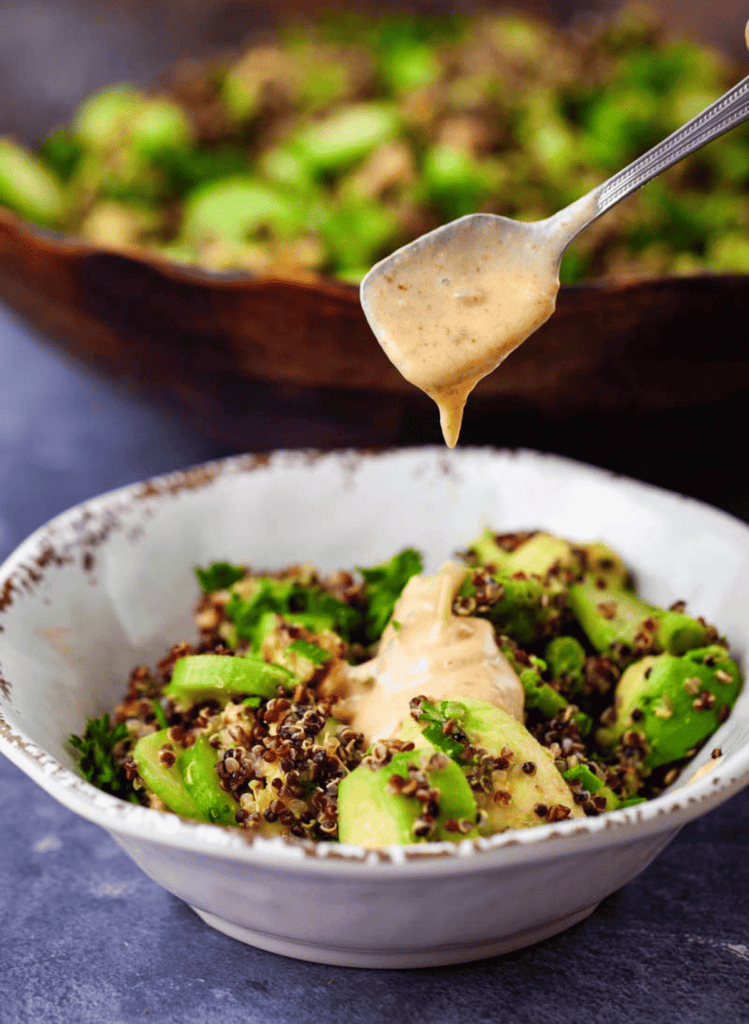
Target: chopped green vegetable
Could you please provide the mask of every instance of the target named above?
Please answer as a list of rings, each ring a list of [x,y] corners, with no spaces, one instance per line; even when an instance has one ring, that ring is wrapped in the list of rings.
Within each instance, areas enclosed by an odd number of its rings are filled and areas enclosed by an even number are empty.
[[[300,605],[299,610],[309,616],[314,616],[329,620],[331,624],[330,628],[347,640],[359,622],[360,614],[357,609],[341,601],[320,587],[304,587],[300,585],[295,590],[292,597],[292,605]]]
[[[441,751],[460,763],[468,763],[464,756],[468,738],[459,730],[459,721],[464,709],[453,702],[445,700],[441,701],[436,705],[427,700],[422,700],[417,721],[427,723],[423,730],[423,735],[436,749]],[[455,725],[456,716],[458,720],[458,728],[454,731],[460,739],[443,731],[447,722],[452,720]]]
[[[565,688],[574,692],[579,689],[583,676],[586,653],[584,648],[578,640],[571,636],[562,635],[553,638],[547,645],[545,651],[545,659],[552,677],[560,681]]]
[[[187,791],[194,802],[200,816],[204,820],[212,823],[231,826],[237,824],[236,813],[239,809],[237,801],[221,787],[217,770],[218,752],[211,747],[207,737],[201,735],[193,745],[182,751],[177,759],[177,765]]]
[[[316,172],[332,171],[346,167],[364,156],[373,149],[397,135],[400,118],[394,105],[383,103],[362,103],[341,108],[328,117],[305,128],[291,140],[290,145]]]
[[[135,151],[150,158],[162,152],[181,149],[190,144],[192,135],[191,125],[186,113],[180,105],[165,99],[146,99],[129,125],[129,142]]]
[[[167,728],[168,724],[165,712],[159,700],[157,699],[152,701],[152,707],[154,715],[161,729]]]
[[[39,151],[39,157],[58,177],[62,181],[67,181],[75,171],[83,151],[80,144],[69,130],[61,127],[53,130],[44,140]]]
[[[475,798],[459,766],[452,760],[441,755],[435,764],[434,749],[425,744],[423,749],[396,753],[389,764],[376,770],[362,764],[344,777],[339,786],[338,808],[340,841],[346,843],[374,846],[414,843],[424,839],[456,841],[477,837]],[[393,776],[398,776],[406,784],[414,775],[424,777],[428,788],[439,795],[437,813],[432,821],[424,821],[424,803],[392,785]]]
[[[11,140],[0,137],[0,206],[7,206],[21,216],[47,226],[57,226],[64,215],[64,195],[57,177],[39,160]]]
[[[279,686],[287,690],[292,688],[295,682],[294,674],[280,666],[268,664],[262,658],[214,654],[200,654],[183,657],[175,662],[171,681],[164,689],[164,695],[172,698],[179,704],[199,704],[209,700],[216,700],[224,702],[234,694],[258,695],[267,698],[275,696]]]
[[[304,227],[306,210],[294,197],[271,183],[263,182],[247,175],[235,175],[200,186],[191,193],[185,204],[182,232],[185,238],[197,240],[224,239],[231,241],[240,241],[260,232],[270,232],[281,235],[292,235]]]
[[[109,714],[104,714],[100,719],[88,719],[83,736],[71,735],[69,739],[70,744],[78,752],[76,756],[80,770],[86,780],[106,792],[135,803],[140,802],[131,782],[127,779],[124,767],[115,756],[115,747],[129,738],[130,734],[124,721],[111,726]]]
[[[97,152],[109,150],[126,140],[129,124],[141,101],[141,95],[128,85],[110,86],[91,96],[80,106],[74,120],[75,135],[81,146],[90,151]]]
[[[292,642],[286,650],[289,653],[303,657],[318,667],[329,661],[332,656],[328,651],[313,643],[302,639],[299,639]]]
[[[166,764],[162,758],[162,751],[167,750],[176,759],[183,750],[183,746],[169,738],[168,730],[163,729],[153,733],[147,734],[138,740],[133,751],[133,758],[141,778],[146,785],[169,810],[184,817],[197,820],[201,820],[201,813],[188,791],[176,763]]]
[[[677,655],[706,644],[717,633],[703,621],[693,618],[682,611],[661,609],[646,602],[633,591],[616,585],[600,587],[595,577],[586,577],[582,582],[572,584],[569,590],[569,599],[572,610],[593,647],[600,652],[625,661],[638,654],[665,651]]]
[[[263,618],[269,613],[274,613],[299,622],[314,631],[322,629],[334,629],[346,640],[359,621],[359,611],[337,599],[318,585],[306,585],[296,579],[275,579],[271,577],[258,577],[254,580],[255,590],[248,599],[237,593],[233,593],[226,607],[227,618],[235,625],[238,637],[250,641],[254,648],[258,646],[264,632],[273,627],[272,621]]]
[[[367,609],[365,615],[365,629],[367,641],[372,643],[378,640],[392,615],[395,604],[409,579],[423,570],[423,561],[421,555],[415,549],[404,549],[389,561],[372,567],[358,569],[365,581],[364,593],[367,603]]]
[[[219,590],[228,589],[234,583],[243,578],[246,572],[244,567],[224,562],[212,563],[207,569],[196,567],[195,572],[199,583],[204,593],[209,593]]]
[[[169,191],[180,195],[188,193],[200,186],[239,174],[247,173],[248,161],[245,151],[231,146],[224,146],[205,150],[192,147],[183,147],[165,150],[155,155],[152,163],[164,174]]]
[[[602,789],[605,784],[585,764],[577,764],[563,773],[563,777],[568,781],[576,781],[580,782],[582,786],[590,792],[595,793]]]

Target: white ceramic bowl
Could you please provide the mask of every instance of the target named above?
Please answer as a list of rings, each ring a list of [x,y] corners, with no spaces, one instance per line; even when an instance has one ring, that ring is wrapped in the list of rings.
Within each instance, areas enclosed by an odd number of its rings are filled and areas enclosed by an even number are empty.
[[[686,599],[690,610],[717,623],[745,665],[749,639],[749,526],[700,503],[556,457],[524,451],[412,449],[378,454],[279,453],[269,458],[242,457],[181,472],[104,495],[63,514],[31,536],[0,569],[0,750],[64,805],[107,829],[150,877],[187,902],[211,925],[247,943],[302,959],[357,967],[409,967],[462,962],[512,950],[554,934],[588,916],[601,900],[640,872],[686,822],[729,798],[749,779],[749,687],[696,765],[718,744],[727,756],[704,777],[632,809],[469,841],[372,851],[332,844],[260,839],[128,804],[100,792],[79,777],[65,737],[113,706],[135,664],[154,663],[175,640],[192,637],[193,565],[234,559],[265,568],[310,560],[324,570],[382,561],[407,544],[423,550],[428,570],[472,539],[487,522],[500,530],[541,527],[581,540],[600,538],[616,547],[636,572],[641,589],[655,603]]]

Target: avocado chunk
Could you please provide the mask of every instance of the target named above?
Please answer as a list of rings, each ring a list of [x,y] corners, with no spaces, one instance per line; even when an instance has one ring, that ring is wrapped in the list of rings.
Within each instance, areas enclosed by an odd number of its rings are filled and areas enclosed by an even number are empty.
[[[662,765],[685,758],[714,732],[733,706],[742,684],[739,668],[722,646],[712,645],[690,651],[680,657],[667,653],[646,657],[628,667],[622,675],[615,692],[616,719],[612,724],[597,730],[596,741],[607,752],[623,745],[639,751],[644,775]]]
[[[569,691],[575,692],[580,689],[583,677],[586,655],[585,650],[582,645],[575,637],[563,635],[552,639],[546,647],[544,657],[553,679],[560,681]]]
[[[607,811],[616,809],[624,805],[614,791],[609,787],[585,764],[580,763],[575,765],[563,773],[563,777],[567,783],[579,793],[584,790],[596,798],[605,800],[605,806],[599,809]]]
[[[192,746],[184,749],[177,759],[177,766],[189,795],[193,800],[198,812],[196,816],[201,820],[216,824],[227,825],[236,825],[236,812],[239,808],[239,804],[230,793],[222,789],[216,767],[218,760],[218,753],[209,743],[207,736],[200,736]]]
[[[419,841],[459,840],[477,837],[475,799],[461,768],[451,759],[424,741],[418,750],[397,752],[387,765],[373,770],[365,761],[340,782],[338,794],[338,821],[340,842],[368,847],[411,844]],[[430,799],[420,800],[408,793],[432,791]]]
[[[276,697],[278,686],[290,691],[296,682],[293,673],[283,667],[269,664],[257,657],[212,654],[187,655],[175,662],[172,679],[163,692],[178,704],[188,706],[213,699],[225,703],[233,694],[252,695],[268,698]]]
[[[621,557],[611,548],[603,542],[595,541],[578,545],[586,575],[593,576],[598,580],[603,580],[607,585],[618,587],[622,589],[631,589],[630,574]]]
[[[142,737],[136,742],[132,755],[138,768],[138,772],[146,785],[163,803],[170,811],[187,818],[201,820],[202,816],[198,806],[186,787],[176,761],[185,749],[182,745],[169,739],[169,729],[163,729]],[[165,748],[175,755],[175,761],[169,766],[160,760],[160,752]]]
[[[469,548],[469,558],[474,564],[474,571],[468,574],[459,591],[456,610],[465,614],[477,613],[489,618],[498,632],[510,635],[519,643],[531,642],[558,633],[566,603],[567,580],[579,574],[579,560],[570,542],[543,532],[497,535],[488,529]]]
[[[377,147],[398,135],[400,116],[392,104],[371,102],[345,106],[323,119],[301,129],[290,141],[290,147],[317,173],[339,170],[361,159]]]
[[[529,643],[555,633],[560,627],[562,612],[566,604],[566,589],[557,577],[543,578],[520,571],[510,574],[504,571],[493,571],[487,566],[468,573],[457,594],[454,607],[458,614],[475,614],[489,619],[499,633],[511,635],[518,643]]]
[[[470,545],[469,551],[477,563],[494,566],[498,570],[511,574],[520,572],[545,577],[553,567],[577,568],[578,563],[572,546],[569,541],[541,531],[532,533],[515,547],[504,547],[490,529],[486,528],[480,537]]]
[[[587,576],[581,582],[572,584],[569,589],[569,603],[572,610],[593,647],[600,653],[619,659],[627,656],[626,652],[643,653],[658,653],[664,651],[677,656],[708,643],[716,634],[713,628],[681,611],[661,609],[644,601],[633,591],[591,576]]]
[[[459,702],[466,711],[458,725],[469,737],[474,747],[485,750],[495,761],[490,790],[476,793],[478,809],[485,812],[480,828],[481,834],[488,835],[516,828],[529,827],[570,817],[582,817],[584,813],[574,801],[572,792],[555,765],[550,751],[539,743],[524,726],[503,710],[473,698],[465,698]]]
[[[65,198],[60,182],[52,171],[33,155],[10,139],[0,137],[0,206],[7,206],[20,216],[50,227],[59,226],[65,212]]]
[[[547,663],[537,656],[525,654],[520,647],[507,637],[500,637],[499,644],[501,651],[507,658],[523,686],[526,709],[536,711],[545,718],[552,719],[560,716],[571,705],[566,697],[543,678],[543,674],[547,669]],[[581,735],[585,736],[592,730],[592,719],[586,714],[577,709],[573,713],[573,717],[578,726]],[[585,656],[581,646],[573,637],[560,637],[556,640],[569,640],[582,650],[583,662]]]

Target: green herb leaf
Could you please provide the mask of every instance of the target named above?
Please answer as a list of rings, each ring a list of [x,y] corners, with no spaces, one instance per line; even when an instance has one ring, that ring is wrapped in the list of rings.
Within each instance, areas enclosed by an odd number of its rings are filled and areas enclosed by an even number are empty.
[[[255,632],[262,616],[270,611],[283,616],[304,615],[317,617],[320,621],[318,628],[331,628],[346,640],[359,621],[360,615],[358,610],[337,599],[318,585],[305,585],[296,580],[279,580],[269,577],[258,577],[256,592],[248,599],[242,599],[237,593],[232,595],[226,607],[227,617],[235,624],[239,636],[254,643],[256,638]]]
[[[136,803],[140,802],[131,782],[127,778],[123,766],[115,760],[114,749],[121,741],[127,739],[130,734],[124,722],[110,727],[109,714],[105,714],[99,719],[89,719],[83,736],[71,735],[68,740],[77,752],[77,758],[82,775],[94,785],[108,793]]]
[[[232,594],[226,606],[226,616],[235,624],[238,636],[254,642],[256,628],[262,616],[268,612],[282,614],[289,610],[289,603],[293,585],[290,581],[282,581],[260,576],[257,580],[257,588],[251,598],[245,599],[236,593]]]
[[[233,584],[245,576],[246,572],[244,567],[224,562],[217,562],[211,564],[206,570],[195,566],[195,571],[199,584],[204,592],[208,593],[229,588]]]
[[[464,757],[465,749],[465,744],[444,733],[443,726],[452,717],[447,710],[447,704],[454,708],[454,702],[442,701],[437,706],[426,700],[421,702],[421,710],[417,720],[426,724],[423,730],[424,737],[437,749],[445,753],[454,760],[460,763],[467,763]]]
[[[159,700],[154,698],[152,701],[152,710],[161,730],[168,727],[168,723],[165,712]]]
[[[365,581],[364,593],[367,601],[367,609],[365,613],[365,627],[367,642],[372,643],[379,638],[392,615],[395,604],[409,579],[423,570],[423,563],[420,553],[413,549],[405,549],[393,557],[389,562],[367,568],[358,567]]]
[[[290,644],[286,649],[287,653],[299,655],[318,667],[322,665],[333,657],[330,653],[319,646],[309,641],[302,639],[297,639]]]
[[[358,625],[360,618],[360,612],[353,607],[343,602],[319,587],[300,587],[293,594],[293,604],[306,614],[315,615],[331,620],[333,630],[348,641],[351,632]]]

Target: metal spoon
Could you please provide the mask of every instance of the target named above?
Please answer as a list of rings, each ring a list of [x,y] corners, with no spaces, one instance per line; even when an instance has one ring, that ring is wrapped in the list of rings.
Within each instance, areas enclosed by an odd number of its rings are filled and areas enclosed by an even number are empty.
[[[360,290],[361,303],[372,330],[388,356],[404,376],[432,396],[439,405],[445,439],[451,447],[457,439],[464,401],[474,385],[550,316],[555,306],[560,261],[565,249],[581,231],[625,197],[675,163],[749,118],[749,75],[693,119],[583,197],[552,216],[538,222],[522,222],[488,214],[471,214],[445,225],[408,244],[375,265],[363,279]],[[479,323],[493,327],[488,333]]]

